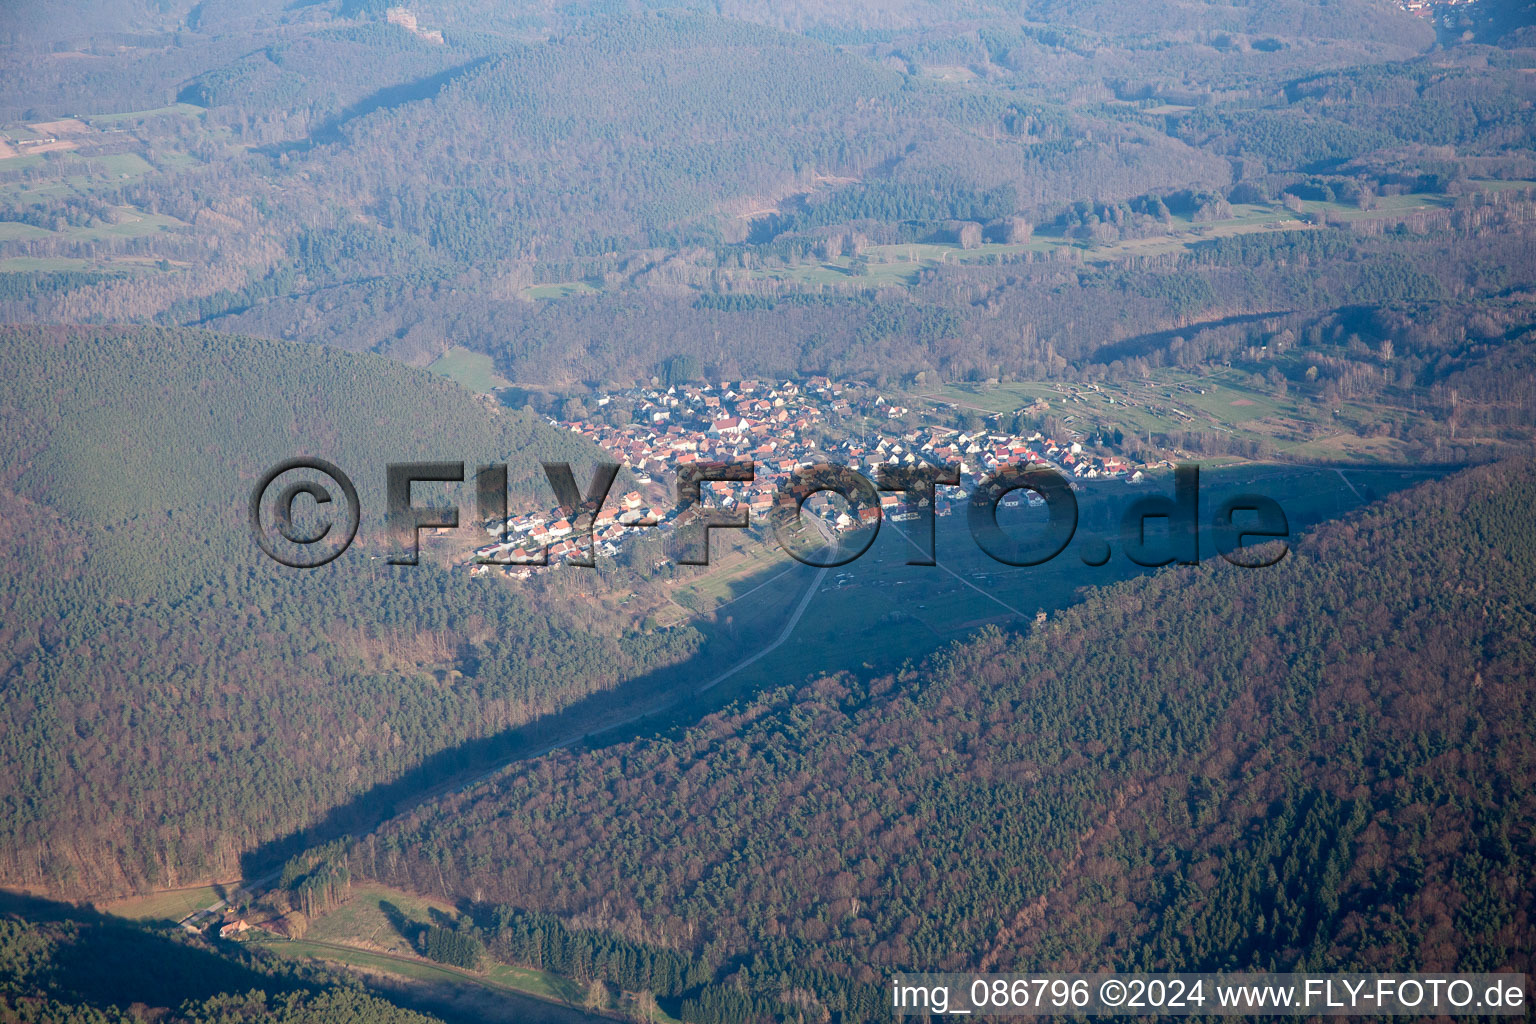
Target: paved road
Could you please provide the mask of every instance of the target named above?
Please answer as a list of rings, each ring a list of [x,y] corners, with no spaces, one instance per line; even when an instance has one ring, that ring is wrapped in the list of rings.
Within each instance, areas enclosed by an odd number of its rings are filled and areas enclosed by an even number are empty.
[[[706,692],[732,676],[770,654],[787,641],[798,624],[829,570],[825,568],[818,568],[815,573],[790,618],[777,638],[770,644],[699,687],[694,693]]]
[[[199,930],[207,923],[207,919],[213,917],[232,903],[257,894],[258,890],[269,887],[281,877],[281,869],[277,869],[257,879],[243,882],[226,896],[203,908],[197,910],[185,917],[180,923],[185,928]]]

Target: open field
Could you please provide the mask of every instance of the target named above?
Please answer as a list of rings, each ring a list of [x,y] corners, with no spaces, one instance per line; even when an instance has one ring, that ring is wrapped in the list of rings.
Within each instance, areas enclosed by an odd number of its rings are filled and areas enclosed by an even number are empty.
[[[699,670],[696,684],[754,654],[782,631],[815,571],[790,559],[774,541],[767,525],[755,522],[751,531],[725,530],[712,531],[709,566],[680,568],[678,580],[667,589],[676,618],[655,617],[660,625],[691,625],[702,632],[709,664]]]
[[[85,115],[82,119],[92,126],[109,125],[118,125],[125,122],[138,121],[160,116],[199,116],[205,112],[205,108],[189,103],[179,102],[162,107],[136,111],[116,113]]]
[[[421,959],[408,934],[433,923],[445,924],[457,920],[459,913],[451,903],[379,885],[357,885],[348,899],[339,907],[314,919],[302,940],[404,958],[418,963],[394,965],[402,970],[416,968],[416,977],[444,969],[456,975],[461,973]],[[557,1002],[580,1002],[584,993],[574,982],[540,970],[497,964],[478,976],[505,988]]]
[[[402,926],[425,926],[437,919],[456,920],[458,915],[452,903],[415,896],[381,886],[355,886],[351,895],[340,907],[314,919],[305,934],[306,939],[351,945],[401,955],[415,955],[409,936],[401,932]]]
[[[145,155],[153,150],[161,168],[185,168],[203,162],[186,151],[187,136],[168,137],[165,127],[148,123],[159,117],[188,117],[202,114],[202,108],[187,104],[175,104],[162,108],[118,114],[89,115],[52,122],[0,127],[0,171],[14,172],[44,169],[46,174],[0,183],[0,201],[21,204],[54,200],[71,195],[86,196],[106,190],[116,190],[124,181],[139,180],[158,170]],[[199,145],[230,142],[233,134],[228,127],[201,127],[196,136]]]
[[[98,241],[110,239],[136,238],[180,230],[187,225],[170,215],[146,213],[122,206],[117,212],[118,220],[114,223],[91,226],[69,227],[56,231],[18,222],[0,222],[0,241],[21,241],[37,239],[58,239],[74,241]],[[118,260],[106,259],[98,262],[121,262]]]
[[[135,153],[120,153],[91,158],[93,163],[103,166],[113,175],[120,178],[138,177],[152,172],[154,168],[145,158]]]
[[[412,944],[410,935],[432,923],[446,923],[458,919],[458,911],[448,902],[379,885],[357,885],[343,905],[313,920],[303,939],[289,941],[260,935],[250,941],[279,955],[325,960],[385,973],[418,982],[477,987],[497,993],[527,997],[574,1008],[582,1006],[586,993],[584,986],[571,979],[540,970],[496,963],[474,973],[421,958]],[[665,1023],[674,1020],[663,1013],[659,1020]]]
[[[1276,450],[1291,451],[1324,438],[1332,439],[1324,448],[1308,453],[1320,458],[1372,461],[1397,459],[1398,448],[1391,439],[1360,436],[1350,425],[1362,426],[1378,421],[1383,410],[1368,403],[1342,401],[1332,410],[1318,406],[1300,388],[1292,387],[1283,395],[1253,386],[1247,373],[1226,368],[1200,373],[1162,367],[1143,380],[1070,384],[1057,381],[1006,382],[994,385],[955,383],[911,393],[912,401],[952,406],[981,414],[1009,416],[1044,401],[1046,413],[1062,420],[1074,437],[1087,437],[1101,429],[1142,437],[1188,431],[1226,433],[1238,440],[1271,443]]]
[[[130,207],[119,207],[116,212],[119,219],[115,223],[92,227],[72,228],[56,233],[58,237],[79,240],[100,240],[112,238],[134,238],[181,230],[189,226],[184,222],[167,214],[156,214],[140,211]]]
[[[249,942],[275,955],[297,959],[315,960],[357,969],[363,976],[382,975],[414,985],[427,986],[426,996],[447,995],[451,1005],[473,1004],[480,1020],[538,1021],[546,1018],[537,1007],[547,1001],[562,1011],[548,1015],[550,1019],[602,1020],[598,1015],[579,1009],[580,1001],[548,1000],[530,993],[516,984],[519,969],[498,965],[481,974],[477,974],[425,960],[370,952],[336,944],[309,940],[287,940],[259,938]]]
[[[45,272],[78,270],[83,271],[122,272],[128,271],[147,272],[164,272],[159,265],[161,261],[151,256],[125,256],[90,259],[74,257],[0,257],[0,273]],[[185,261],[168,261],[170,268],[182,268],[186,266]]]
[[[590,285],[581,281],[542,284],[529,287],[522,292],[524,297],[532,299],[554,299],[583,294],[593,294],[596,290]]]
[[[1043,257],[1071,248],[1086,263],[1109,264],[1130,258],[1179,252],[1205,241],[1261,232],[1327,230],[1307,218],[1326,214],[1335,221],[1396,220],[1416,212],[1450,207],[1455,198],[1430,192],[1378,197],[1371,211],[1338,202],[1303,201],[1297,213],[1276,202],[1233,204],[1231,218],[1197,222],[1186,216],[1171,216],[1166,234],[1103,242],[1069,239],[1049,227],[1040,228],[1030,240],[1017,243],[983,243],[970,249],[941,241],[867,246],[859,256],[845,255],[826,261],[811,260],[795,266],[769,266],[750,271],[746,277],[816,288],[861,289],[913,284],[922,270],[946,264],[981,263],[1032,253]],[[534,286],[521,293],[530,299],[555,299],[596,291],[589,283],[579,281]],[[1473,181],[1473,186],[1493,191],[1534,186],[1536,181]]]
[[[508,383],[495,372],[492,357],[457,346],[451,348],[427,367],[429,371],[446,377],[475,392],[488,393]]]
[[[261,938],[247,941],[282,956],[323,960],[378,970],[413,980],[428,981],[450,980],[456,983],[480,984],[480,980],[464,972],[426,961],[416,961],[373,953],[348,947],[308,940],[286,940]]]
[[[0,200],[17,205],[43,204],[74,196],[89,196],[98,191],[114,189],[121,183],[123,174],[135,178],[151,172],[154,168],[142,157],[131,152],[87,159],[71,155],[59,161],[55,176],[16,180],[0,183]],[[0,163],[0,170],[15,170],[16,163]]]
[[[12,221],[0,222],[0,242],[40,239],[51,237],[52,232],[44,228],[24,223]]]
[[[98,269],[98,261],[73,257],[10,257],[0,259],[0,272],[38,272]]]
[[[855,562],[830,570],[787,645],[720,686],[720,699],[743,697],[765,687],[797,683],[832,665],[892,670],[906,660],[915,660],[991,621],[1010,629],[1028,628],[1039,611],[1051,613],[1077,602],[1081,589],[1154,571],[1135,565],[1119,551],[1118,526],[1125,508],[1139,496],[1172,490],[1166,476],[1140,488],[1112,481],[1079,494],[1080,525],[1070,546],[1043,565],[1017,568],[995,561],[977,547],[969,532],[963,506],[936,521],[937,567],[906,564],[923,550],[905,534],[919,523],[885,522],[873,547]],[[1252,492],[1274,497],[1286,513],[1292,538],[1326,519],[1336,518],[1368,500],[1424,480],[1426,473],[1395,468],[1341,470],[1245,462],[1222,466],[1201,461],[1202,558],[1215,555],[1207,521],[1221,500],[1230,494]],[[1006,530],[1024,532],[1043,523],[1043,512],[1002,509],[999,520]],[[1085,565],[1079,553],[1083,543],[1096,535],[1109,541],[1112,559],[1098,568]],[[1213,571],[1209,565],[1175,566],[1162,571],[1201,573]],[[799,585],[783,581],[762,589],[783,591]],[[742,585],[766,582],[767,574]]]
[[[204,885],[165,890],[99,906],[103,912],[130,919],[180,921],[196,910],[223,897],[227,889],[238,885],[238,880],[227,883]]]
[[[942,243],[916,243],[868,246],[860,257],[842,256],[830,261],[803,263],[797,267],[764,269],[753,276],[805,285],[823,285],[865,287],[914,283],[922,270],[948,263],[980,263],[994,258],[1015,256],[1027,252],[1046,254],[1062,245],[1043,237],[1020,243],[984,243],[970,250]]]
[[[718,604],[738,599],[767,571],[780,571],[791,563],[774,544],[764,542],[767,525],[763,524],[749,531],[729,530],[711,531],[709,566],[682,568],[679,582],[672,591],[674,599],[685,594],[690,596],[684,600],[701,611],[708,611]]]

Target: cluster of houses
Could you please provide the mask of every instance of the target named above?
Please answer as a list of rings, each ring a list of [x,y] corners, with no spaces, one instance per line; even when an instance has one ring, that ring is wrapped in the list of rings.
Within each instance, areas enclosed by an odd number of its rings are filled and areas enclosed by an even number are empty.
[[[627,467],[640,489],[609,498],[592,525],[596,555],[614,557],[637,526],[671,528],[678,515],[672,489],[678,469],[691,463],[751,461],[756,474],[752,482],[718,483],[706,488],[704,502],[728,510],[746,507],[755,522],[769,514],[779,490],[796,469],[819,463],[847,466],[874,481],[881,465],[958,467],[960,488],[940,490],[935,514],[946,516],[978,480],[1006,465],[1040,465],[1076,479],[1111,478],[1139,482],[1142,472],[1125,457],[1093,455],[1076,442],[1060,442],[1034,432],[1022,437],[987,428],[972,432],[936,424],[914,424],[908,410],[858,382],[838,383],[821,376],[802,382],[739,382],[642,388],[594,397],[598,411],[588,419],[553,423],[590,439]],[[475,553],[522,575],[534,564],[562,565],[591,558],[580,530],[560,512],[516,514],[503,523],[485,524],[494,540]],[[917,515],[899,492],[882,494],[880,510],[862,509],[864,524],[884,513],[898,522]],[[860,517],[843,514],[828,523],[835,530],[858,527]],[[605,417],[603,410],[617,400],[626,415]],[[493,568],[478,559],[470,570],[478,575]]]
[[[1446,9],[1470,5],[1477,0],[1398,0],[1401,9],[1422,18],[1432,18],[1438,13],[1445,13]]]

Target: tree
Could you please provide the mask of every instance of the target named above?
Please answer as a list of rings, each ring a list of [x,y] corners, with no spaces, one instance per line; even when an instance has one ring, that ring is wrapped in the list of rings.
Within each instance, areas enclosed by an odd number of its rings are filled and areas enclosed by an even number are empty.
[[[1014,244],[1026,242],[1032,237],[1033,229],[1033,224],[1026,218],[1018,216],[1011,216],[1004,219],[1003,226],[1002,239],[1005,243]]]
[[[982,238],[982,232],[981,225],[972,221],[955,221],[948,225],[948,231],[952,240],[963,249],[974,249],[980,246]]]
[[[484,954],[483,944],[472,934],[466,931],[431,924],[422,935],[422,951],[428,958],[438,962],[470,970],[477,969]]]

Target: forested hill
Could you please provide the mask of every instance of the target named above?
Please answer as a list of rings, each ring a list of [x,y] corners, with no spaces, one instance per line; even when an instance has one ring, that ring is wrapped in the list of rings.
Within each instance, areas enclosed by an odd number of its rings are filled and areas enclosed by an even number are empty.
[[[688,1021],[795,1020],[805,989],[836,1011],[891,968],[1530,970],[1536,900],[1524,874],[1534,855],[1532,672],[1536,672],[1536,539],[1529,527],[1536,487],[1529,462],[1479,469],[1401,494],[1306,538],[1279,566],[1258,572],[1210,564],[1104,588],[1026,637],[992,631],[893,677],[834,676],[768,697],[668,737],[549,757],[398,821],[349,851],[353,874],[476,900],[484,939],[504,956],[569,970],[619,939],[572,940],[589,929],[686,953],[682,968],[657,954],[654,977],[622,979],[681,1000]]]
[[[509,587],[477,587],[430,564],[390,568],[361,550],[380,529],[385,463],[409,459],[506,460],[521,501],[552,503],[538,459],[590,460],[596,449],[523,413],[501,410],[447,380],[376,357],[185,330],[17,328],[0,331],[0,466],[0,601],[6,608],[0,640],[0,881],[89,895],[237,874],[240,854],[289,835],[448,748],[500,732],[690,652],[695,638],[688,628],[646,636],[590,626],[585,608],[548,601],[537,609]],[[250,537],[245,503],[263,470],[301,453],[329,458],[355,478],[364,506],[359,545],[326,567],[302,573],[268,561]],[[472,485],[459,488],[466,519],[472,519]]]
[[[382,526],[385,465],[389,462],[422,461],[507,462],[511,486],[530,499],[551,499],[539,460],[591,461],[601,453],[566,431],[551,429],[529,411],[495,408],[447,379],[374,356],[352,356],[323,348],[182,329],[119,328],[79,329],[37,327],[0,330],[0,369],[11,384],[0,398],[4,475],[0,482],[25,497],[103,530],[163,518],[194,526],[157,531],[169,544],[159,558],[206,546],[221,558],[231,537],[245,548],[246,499],[263,471],[298,454],[323,457],[350,473],[363,499],[363,539],[377,543]]]

